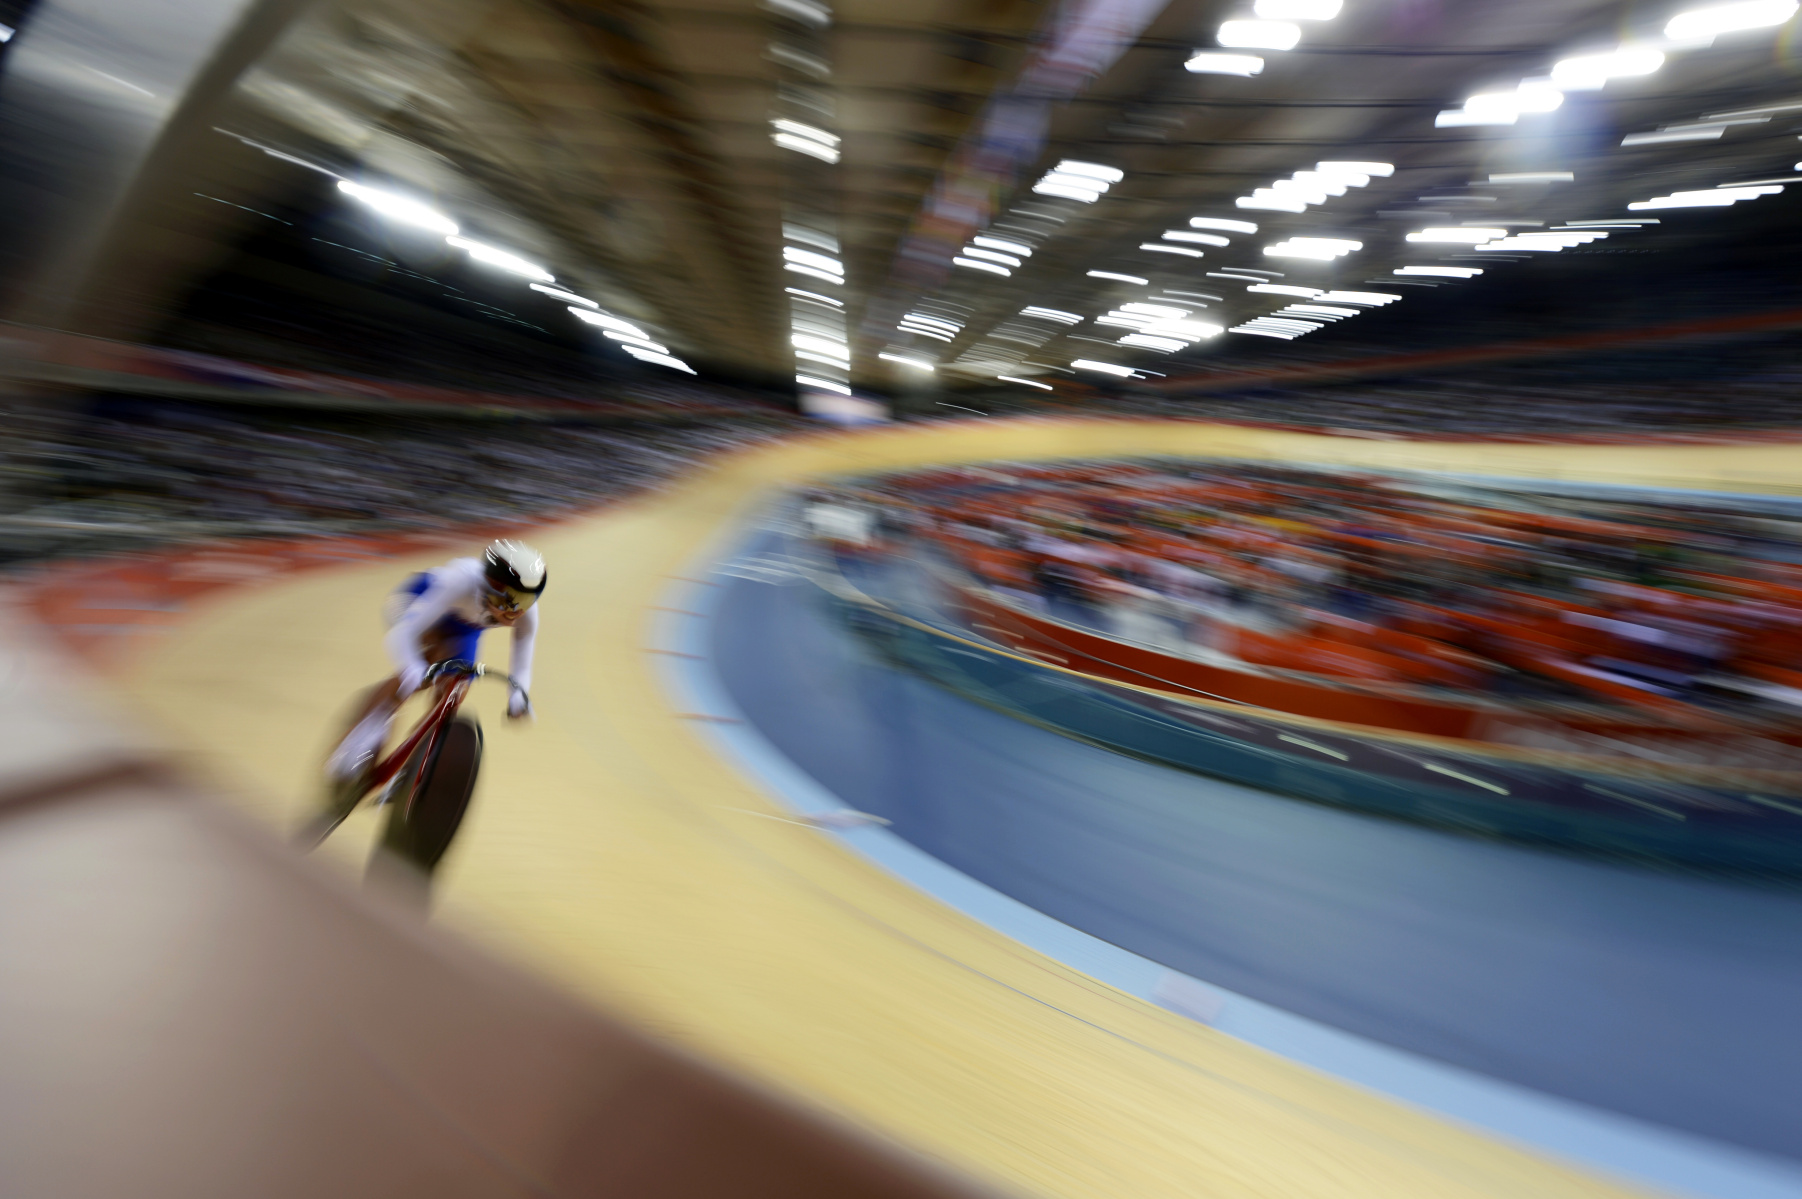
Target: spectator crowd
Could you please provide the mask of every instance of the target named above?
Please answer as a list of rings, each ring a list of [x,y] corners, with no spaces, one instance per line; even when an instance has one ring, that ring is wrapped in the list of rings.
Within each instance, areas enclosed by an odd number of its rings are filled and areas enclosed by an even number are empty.
[[[296,536],[427,529],[546,516],[590,507],[655,486],[709,454],[778,436],[798,421],[774,410],[704,423],[543,424],[333,416],[171,404],[134,404],[120,412],[79,415],[48,409],[16,415],[0,457],[0,493],[8,501],[0,517],[0,562],[137,547],[175,540],[229,536]]]
[[[1762,728],[1796,731],[1802,712],[1802,513],[1783,505],[1657,502],[1592,491],[1552,495],[1434,481],[1249,464],[1170,462],[968,468],[889,477],[852,499],[870,506],[883,528],[910,531],[976,585],[1024,607],[1178,656],[1388,686],[1481,694],[1493,701],[1584,705],[1633,712],[1636,719],[1693,731]]]

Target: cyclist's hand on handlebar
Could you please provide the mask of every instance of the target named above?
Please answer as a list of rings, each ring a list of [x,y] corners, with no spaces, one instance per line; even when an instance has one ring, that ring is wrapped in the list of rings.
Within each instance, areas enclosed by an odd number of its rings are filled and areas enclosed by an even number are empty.
[[[418,691],[424,682],[427,669],[426,665],[422,663],[408,664],[400,673],[398,680],[399,695],[403,699]]]
[[[516,688],[511,691],[508,704],[507,714],[510,719],[518,719],[533,716],[532,708],[528,698],[524,692]]]

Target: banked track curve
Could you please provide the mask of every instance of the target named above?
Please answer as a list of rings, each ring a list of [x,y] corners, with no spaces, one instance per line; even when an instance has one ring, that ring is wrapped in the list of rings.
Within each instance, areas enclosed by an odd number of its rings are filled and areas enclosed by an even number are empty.
[[[1157,454],[1216,455],[1737,491],[1792,491],[1802,473],[1785,447],[1532,445],[1366,441],[1184,422],[1033,420],[921,426],[806,437],[725,457],[656,494],[541,533],[554,578],[540,640],[535,726],[506,728],[493,695],[476,701],[489,731],[483,786],[441,881],[438,917],[597,1004],[1013,1192],[1059,1196],[1560,1197],[1638,1193],[1313,1072],[1105,986],[946,908],[872,866],[828,834],[772,818],[782,810],[714,753],[692,714],[673,708],[659,679],[652,637],[673,578],[700,576],[743,514],[773,490],[814,476],[964,461]],[[213,596],[120,669],[123,685],[196,766],[271,824],[291,828],[308,805],[326,730],[355,688],[384,673],[376,614],[394,581],[442,554],[322,571]],[[376,821],[363,813],[328,846],[327,861],[353,871],[371,844]]]

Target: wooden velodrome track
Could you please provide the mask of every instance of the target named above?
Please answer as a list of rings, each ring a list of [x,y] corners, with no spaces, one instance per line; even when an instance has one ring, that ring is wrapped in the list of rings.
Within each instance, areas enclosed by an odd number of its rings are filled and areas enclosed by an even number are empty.
[[[482,790],[442,876],[438,917],[580,994],[688,1045],[1016,1193],[1067,1196],[1419,1197],[1625,1195],[1634,1192],[1316,1073],[1124,994],[1017,944],[887,876],[826,833],[761,816],[782,810],[729,766],[666,697],[647,638],[672,577],[703,572],[742,512],[772,488],[821,474],[959,461],[1169,453],[1272,458],[1742,491],[1791,491],[1801,474],[1793,447],[1503,445],[1370,441],[1178,422],[1038,420],[968,423],[813,436],[729,456],[654,495],[537,534],[553,569],[540,640],[535,725],[509,728],[499,712],[500,687],[478,687],[474,702],[489,732]],[[216,594],[119,668],[126,687],[202,771],[273,826],[291,828],[310,807],[326,732],[354,689],[384,674],[377,611],[399,577],[446,554],[309,573]],[[335,837],[322,856],[345,870],[361,869],[376,823],[365,811]],[[491,639],[486,655],[504,662],[504,639]]]

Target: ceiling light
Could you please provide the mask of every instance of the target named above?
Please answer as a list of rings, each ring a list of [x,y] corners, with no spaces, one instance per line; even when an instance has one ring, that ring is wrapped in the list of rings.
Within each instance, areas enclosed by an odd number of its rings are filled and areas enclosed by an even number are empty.
[[[1133,368],[1087,359],[1079,359],[1071,362],[1071,366],[1077,369],[1086,370],[1123,377],[1130,377],[1136,373]]]
[[[1051,385],[1027,379],[1012,376],[998,375],[997,380],[1020,384],[1039,389],[1048,390],[1055,390]]]
[[[791,336],[791,342],[795,347],[834,355],[840,357],[848,357],[848,347],[844,342],[802,333],[796,333]]]
[[[1408,266],[1392,270],[1392,274],[1399,276],[1429,276],[1455,278],[1469,278],[1483,273],[1483,269],[1446,266]]]
[[[1407,241],[1421,243],[1437,243],[1476,244],[1507,235],[1507,229],[1460,227],[1431,227],[1405,235]]]
[[[1188,316],[1189,309],[1182,307],[1135,302],[1120,305],[1113,315],[1125,313],[1164,318],[1178,319]]]
[[[919,313],[910,313],[902,319],[910,322],[933,326],[941,326],[955,333],[963,328],[962,323]]]
[[[837,254],[840,250],[840,245],[836,238],[825,233],[791,222],[784,222],[782,226],[783,235],[785,239],[802,243]]]
[[[966,268],[979,270],[1003,276],[1011,276],[1012,271],[1005,267],[963,256],[953,257],[953,265]]]
[[[849,396],[853,391],[845,384],[797,374],[795,378],[797,385]]]
[[[770,123],[777,130],[827,146],[837,146],[841,141],[840,137],[817,127],[784,118],[773,118]]]
[[[1182,297],[1189,300],[1222,302],[1223,297],[1207,293],[1197,293],[1185,290],[1165,289],[1163,294],[1167,296]],[[1205,302],[1199,306],[1206,307]]]
[[[1201,217],[1194,217],[1189,220],[1190,227],[1200,229],[1212,229],[1250,234],[1258,231],[1259,226],[1255,223],[1241,220]]]
[[[1229,48],[1289,50],[1299,42],[1301,34],[1299,26],[1288,22],[1267,20],[1229,20],[1221,24],[1217,31],[1217,41],[1220,46]]]
[[[1037,193],[1075,200],[1085,203],[1095,203],[1106,189],[1082,187],[1068,181],[1072,177],[1065,177],[1049,175],[1035,184],[1032,190]]]
[[[460,228],[451,218],[423,203],[405,196],[369,187],[346,180],[338,180],[338,189],[388,219],[444,235],[456,235]]]
[[[1301,303],[1286,306],[1281,312],[1324,317],[1334,319],[1342,319],[1362,314],[1360,310],[1317,304]]]
[[[611,339],[624,343],[623,348],[633,345],[660,353],[668,353],[668,347],[648,338],[610,330],[603,330],[603,335]]]
[[[1561,106],[1565,98],[1563,92],[1546,79],[1527,79],[1520,83],[1515,94],[1515,106],[1520,113],[1544,113],[1554,111]]]
[[[786,245],[782,250],[784,259],[788,262],[807,266],[833,275],[842,277],[844,270],[842,262],[827,255]]]
[[[1438,113],[1435,119],[1435,127],[1513,125],[1518,118],[1518,113],[1511,108],[1505,112],[1481,112],[1462,109],[1445,110]]]
[[[537,283],[533,283],[528,286],[534,290],[551,297],[565,302],[578,304],[591,308],[599,308],[598,304],[594,301],[571,292]]]
[[[830,164],[837,164],[840,160],[840,151],[834,146],[784,132],[774,132],[771,137],[772,142],[780,147],[805,154]]]
[[[1265,247],[1264,252],[1267,256],[1301,258],[1323,261],[1332,261],[1362,248],[1362,242],[1344,239],[1309,237],[1292,237],[1284,241]]]
[[[1023,309],[1021,315],[1050,320],[1068,324],[1080,323],[1082,319],[1080,315],[1042,307],[1031,306]]]
[[[1075,160],[1064,159],[1053,170],[1058,173],[1092,178],[1108,185],[1119,182],[1124,178],[1124,170],[1103,165]]]
[[[1266,189],[1259,189],[1250,196],[1236,198],[1235,203],[1237,208],[1247,209],[1301,213],[1306,211],[1307,203],[1304,199],[1291,195],[1285,195]]]
[[[1141,330],[1146,334],[1179,337],[1192,341],[1216,336],[1223,331],[1223,327],[1216,323],[1183,319],[1157,321]]]
[[[949,343],[955,339],[945,334],[903,324],[897,327],[902,331],[917,336],[923,336]]]
[[[1655,50],[1636,47],[1622,47],[1612,52],[1578,56],[1558,61],[1551,69],[1550,78],[1553,84],[1565,90],[1600,90],[1611,78],[1643,76],[1657,71],[1665,61],[1665,55]]]
[[[1141,243],[1139,249],[1145,251],[1162,252],[1197,258],[1204,257],[1204,252],[1176,246],[1153,243]]]
[[[1724,133],[1726,126],[1722,124],[1705,124],[1682,126],[1657,131],[1627,134],[1620,142],[1623,147],[1703,140],[1719,140]]]
[[[1155,318],[1115,314],[1109,314],[1102,316],[1096,317],[1094,323],[1100,325],[1131,328],[1137,331],[1153,323]]]
[[[697,374],[687,363],[670,355],[637,350],[633,347],[628,346],[623,348],[636,359],[661,365],[676,369],[692,375]]]
[[[1753,199],[1761,196],[1782,193],[1782,186],[1773,185],[1764,187],[1719,188],[1705,191],[1682,191],[1640,202],[1630,203],[1627,209],[1636,211],[1669,208],[1710,207],[1725,207],[1744,199]]]
[[[818,302],[836,308],[843,308],[843,302],[837,299],[801,289],[789,287],[784,289],[787,294]]]
[[[471,258],[488,265],[544,283],[554,283],[554,277],[544,268],[501,249],[455,236],[450,236],[445,239],[448,244],[464,250]]]
[[[1486,180],[1491,184],[1521,184],[1567,182],[1574,182],[1574,172],[1518,172],[1514,173],[1490,174]]]
[[[1184,340],[1152,336],[1144,333],[1133,333],[1120,338],[1116,344],[1150,349],[1168,353],[1187,348],[1190,343]]]
[[[1149,284],[1147,279],[1119,273],[1095,270],[1086,271],[1088,277],[1098,278],[1118,281],[1140,285]]]
[[[978,235],[970,239],[972,245],[1005,252],[1017,255],[1023,258],[1031,256],[1032,248],[1020,243],[990,236]]]
[[[1244,325],[1232,328],[1229,332],[1265,336],[1288,340],[1294,340],[1296,335],[1277,331],[1257,328],[1249,325]]]
[[[607,314],[573,307],[568,310],[581,321],[606,329],[612,330],[641,338],[646,338],[645,332],[637,326],[621,319]]]
[[[846,281],[843,276],[793,262],[784,263],[785,270],[836,284],[842,284]]]
[[[1671,19],[1664,28],[1665,36],[1675,42],[1704,45],[1723,33],[1780,25],[1788,21],[1798,10],[1797,0],[1742,0],[1742,2],[1714,6],[1681,13]]]
[[[1261,283],[1246,287],[1248,292],[1255,293],[1274,294],[1296,296],[1306,298],[1315,298],[1322,294],[1321,289],[1265,283]]]
[[[1370,181],[1367,176],[1338,173],[1332,174],[1314,171],[1297,171],[1292,174],[1289,181],[1278,181],[1271,186],[1279,190],[1286,190],[1282,184],[1291,181],[1305,188],[1322,192],[1330,196],[1343,196],[1349,186],[1363,186]]]
[[[924,360],[886,352],[878,353],[878,358],[925,371],[931,372],[936,369],[934,363]]]
[[[1348,176],[1355,175],[1370,177],[1391,177],[1394,172],[1394,164],[1372,161],[1323,161],[1316,164],[1315,170],[1323,174]]]
[[[1404,298],[1397,294],[1357,291],[1339,291],[1335,290],[1314,297],[1325,302],[1374,306],[1382,306]]]
[[[1185,63],[1185,69],[1193,73],[1214,74],[1248,77],[1261,73],[1266,61],[1260,56],[1204,51],[1196,51]]]
[[[810,24],[822,27],[828,26],[831,22],[831,12],[825,5],[814,0],[764,0],[765,7]]]
[[[1466,112],[1478,117],[1494,117],[1501,123],[1513,124],[1520,112],[1517,93],[1511,92],[1492,92],[1473,95],[1467,98],[1463,107]]]
[[[1230,246],[1230,239],[1211,234],[1190,232],[1178,230],[1169,230],[1160,235],[1166,240],[1179,242],[1201,244],[1220,247]]]
[[[1282,21],[1304,20],[1315,21],[1328,21],[1340,14],[1344,0],[1256,0],[1254,11],[1259,18]]]
[[[996,262],[1011,267],[1019,267],[1022,263],[1022,259],[1013,255],[971,246],[964,249],[965,256]]]

